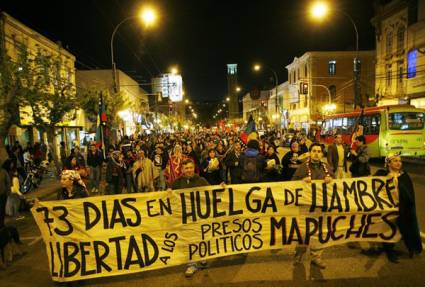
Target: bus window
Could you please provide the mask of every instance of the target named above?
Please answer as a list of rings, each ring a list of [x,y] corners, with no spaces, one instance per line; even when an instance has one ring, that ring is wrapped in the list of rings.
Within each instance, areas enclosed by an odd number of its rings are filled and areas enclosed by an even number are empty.
[[[347,126],[348,126],[347,134],[351,134],[354,133],[354,130],[357,118],[353,117],[349,117],[348,120]]]
[[[369,116],[365,116],[363,121],[364,129],[364,134],[367,135],[375,134],[379,134],[380,124],[380,115],[367,115]]]
[[[420,130],[424,128],[424,113],[418,112],[395,112],[389,114],[388,123],[389,129],[392,130]]]

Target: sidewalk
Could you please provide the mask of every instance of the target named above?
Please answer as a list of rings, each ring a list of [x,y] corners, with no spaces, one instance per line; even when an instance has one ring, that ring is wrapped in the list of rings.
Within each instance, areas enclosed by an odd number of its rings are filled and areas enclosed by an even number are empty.
[[[30,192],[25,194],[25,197],[30,200],[33,199],[37,198],[40,200],[46,199],[56,192],[61,188],[60,181],[54,177],[52,177],[46,176],[42,181],[39,187],[38,187],[34,190],[30,191]]]

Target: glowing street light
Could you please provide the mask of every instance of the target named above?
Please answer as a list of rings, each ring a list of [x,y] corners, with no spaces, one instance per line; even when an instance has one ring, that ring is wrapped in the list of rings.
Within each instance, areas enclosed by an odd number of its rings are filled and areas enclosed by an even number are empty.
[[[230,97],[227,97],[226,100],[228,103],[230,101]]]
[[[253,67],[254,71],[260,71],[261,70],[261,66],[259,64],[255,64]]]
[[[318,20],[322,20],[328,15],[329,11],[329,7],[328,3],[322,1],[318,1],[314,3],[313,3],[311,7],[310,8],[310,16],[314,19]]]
[[[140,15],[139,15],[143,22],[146,26],[153,26],[156,22],[157,18],[157,14],[155,10],[151,7],[145,7],[140,13]]]
[[[173,75],[179,74],[178,73],[179,71],[177,67],[172,67],[170,70]]]
[[[241,88],[240,87],[236,87],[236,92],[240,92],[241,90]]]
[[[189,100],[187,98],[185,101],[185,104],[189,104]]]

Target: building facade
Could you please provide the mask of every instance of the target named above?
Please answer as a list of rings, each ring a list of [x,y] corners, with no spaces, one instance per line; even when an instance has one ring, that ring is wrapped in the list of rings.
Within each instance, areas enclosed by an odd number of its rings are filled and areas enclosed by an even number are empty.
[[[375,28],[376,40],[376,84],[375,95],[378,105],[386,105],[410,103],[418,107],[425,108],[425,70],[422,68],[425,64],[425,22],[423,21],[425,17],[425,0],[395,0],[391,1],[385,1],[385,5],[380,1],[375,1],[376,7],[375,15],[371,22]]]
[[[146,114],[149,110],[148,96],[147,92],[143,90],[135,80],[120,70],[117,70],[116,74],[117,88],[119,95],[123,97],[124,104],[122,110],[118,111],[118,115],[122,120],[122,124],[116,127],[120,136],[129,135],[137,131],[148,128],[146,125]],[[113,89],[112,70],[77,70],[76,75],[78,88],[88,89],[93,88],[97,90],[103,90],[113,94]],[[87,130],[91,130],[91,137],[94,136],[96,125],[95,121],[91,120],[90,126],[87,126]]]
[[[357,55],[361,63],[361,75],[360,80],[362,101],[364,105],[370,105],[369,100],[374,94],[375,88],[375,51],[328,51],[321,52],[308,52],[298,58],[294,58],[293,62],[286,66],[288,73],[288,127],[295,129],[303,129],[308,130],[310,126],[319,123],[326,113],[336,113],[349,111],[353,109],[354,101],[353,60]],[[333,109],[329,109],[330,105],[335,105]]]
[[[6,52],[12,61],[17,61],[19,53],[19,48],[24,47],[28,50],[28,58],[33,59],[37,53],[61,59],[61,70],[56,73],[60,73],[61,79],[71,86],[75,88],[75,56],[62,47],[60,42],[55,43],[46,37],[38,33],[11,16],[4,12],[0,13],[0,25],[2,40],[5,46]],[[11,128],[7,141],[10,143],[17,140],[24,144],[28,143],[43,142],[47,142],[46,134],[33,126],[33,121],[30,107],[20,108],[20,125]],[[80,135],[83,130],[85,117],[83,110],[76,110],[74,120],[65,121],[58,124],[55,129],[57,136],[54,145],[58,151],[60,141],[65,141],[70,148],[72,145],[79,144],[80,140]]]

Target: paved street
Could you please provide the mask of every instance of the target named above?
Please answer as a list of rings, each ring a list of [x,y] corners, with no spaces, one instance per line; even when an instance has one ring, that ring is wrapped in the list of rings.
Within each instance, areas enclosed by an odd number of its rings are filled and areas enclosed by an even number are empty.
[[[292,260],[294,250],[282,250],[276,253],[272,253],[268,251],[252,253],[247,256],[233,256],[210,261],[208,269],[196,273],[193,278],[188,279],[184,277],[184,266],[175,267],[126,276],[110,277],[103,279],[90,280],[79,283],[84,286],[183,286],[286,286],[308,286],[314,284],[324,284],[328,286],[418,286],[425,283],[425,279],[421,273],[425,268],[425,256],[421,256],[412,260],[408,258],[403,245],[399,244],[397,249],[402,251],[400,264],[391,264],[383,254],[373,257],[369,257],[361,254],[359,248],[351,249],[344,245],[330,248],[324,252],[324,259],[329,266],[321,272],[318,268],[310,267],[306,257],[304,264],[299,266],[294,266]],[[24,286],[56,286],[50,279],[46,254],[39,232],[30,213],[24,219],[16,223],[27,248],[27,254],[18,259],[6,270],[0,271],[0,285],[17,287]],[[418,213],[422,230],[425,230],[425,177],[420,173],[424,167],[411,164],[405,165],[415,184]],[[47,196],[45,200],[54,199],[56,195],[52,189],[46,193],[43,189],[37,193]],[[383,164],[374,162],[373,170]]]

